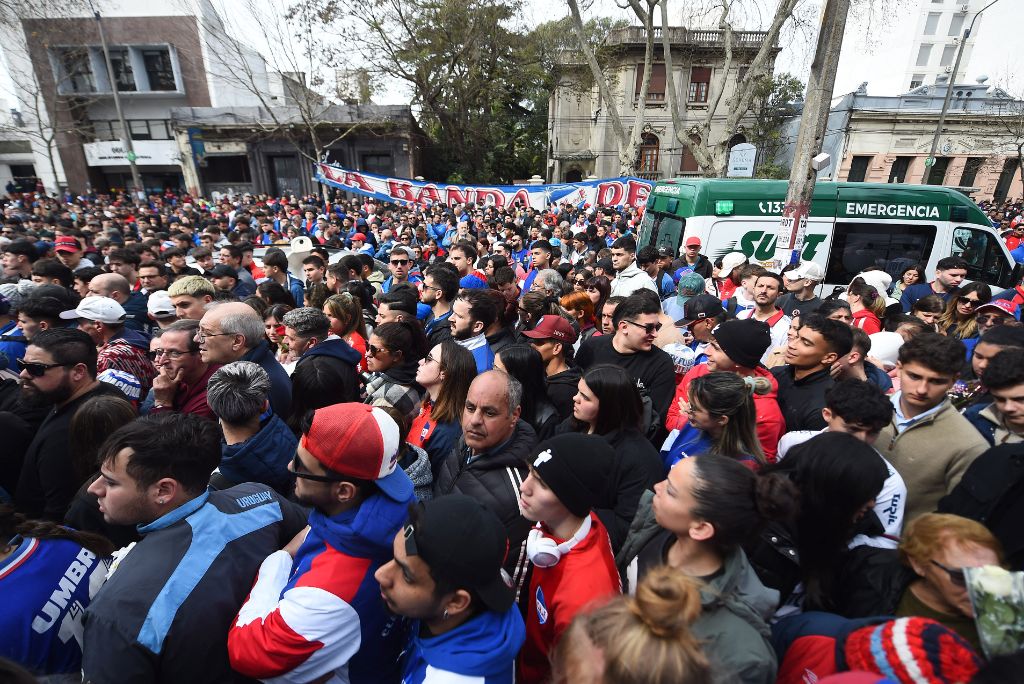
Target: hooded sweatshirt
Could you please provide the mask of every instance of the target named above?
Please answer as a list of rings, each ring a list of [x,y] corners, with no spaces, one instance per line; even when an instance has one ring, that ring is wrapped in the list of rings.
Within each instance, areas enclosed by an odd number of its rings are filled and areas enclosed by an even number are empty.
[[[397,661],[406,637],[399,618],[389,615],[380,599],[380,587],[374,577],[376,570],[392,558],[392,541],[407,517],[407,509],[414,497],[400,503],[377,493],[358,506],[329,518],[315,509],[309,516],[310,531],[292,559],[286,551],[274,552],[263,562],[253,588],[228,635],[228,650],[233,668],[244,675],[266,681],[311,681],[333,672],[330,682],[398,682]]]
[[[329,365],[337,371],[337,375],[343,379],[339,387],[334,388],[336,401],[341,402],[359,402],[359,386],[358,369],[362,358],[361,354],[345,341],[339,337],[332,335],[310,348],[300,356],[295,365],[296,369],[312,359],[319,363]]]
[[[157,372],[153,364],[146,355],[149,350],[149,340],[143,333],[124,327],[121,332],[112,338],[98,349],[97,360],[97,374],[110,369],[123,371],[132,375],[140,382],[142,396],[148,393]]]
[[[297,447],[297,439],[286,423],[276,415],[272,415],[261,427],[257,433],[243,442],[230,445],[222,442],[222,458],[218,469],[225,478],[235,484],[246,482],[258,482],[271,486],[277,491],[287,496],[291,491],[293,477],[288,467]]]
[[[439,636],[421,636],[417,625],[413,625],[414,633],[407,650],[407,659],[403,676],[403,684],[417,684],[444,681],[457,681],[463,684],[513,684],[515,658],[525,639],[524,623],[517,606],[513,606],[503,613],[488,611],[481,613],[454,629]]]

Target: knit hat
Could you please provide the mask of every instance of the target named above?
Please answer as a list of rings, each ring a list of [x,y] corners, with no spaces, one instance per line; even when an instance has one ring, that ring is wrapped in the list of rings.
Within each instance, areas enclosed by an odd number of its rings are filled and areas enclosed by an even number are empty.
[[[592,509],[607,498],[608,483],[611,479],[615,455],[613,448],[602,436],[574,433],[566,433],[552,438],[541,443],[530,461],[540,478],[572,514],[581,517],[587,516]]]
[[[847,637],[843,650],[848,669],[879,673],[902,684],[917,684],[925,682],[937,684],[953,684],[971,681],[983,663],[965,640],[953,631],[933,620],[917,617],[904,617],[852,631]]]
[[[712,335],[725,354],[738,365],[745,368],[753,368],[758,366],[762,357],[771,345],[771,335],[769,326],[764,322],[751,319],[725,321],[712,330]]]

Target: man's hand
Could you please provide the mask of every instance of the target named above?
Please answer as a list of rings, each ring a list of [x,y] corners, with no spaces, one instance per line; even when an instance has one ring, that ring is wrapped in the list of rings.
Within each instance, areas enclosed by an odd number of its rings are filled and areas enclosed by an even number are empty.
[[[153,381],[153,387],[155,403],[169,406],[173,404],[174,398],[178,384],[184,373],[183,369],[172,370],[167,366],[163,366]]]

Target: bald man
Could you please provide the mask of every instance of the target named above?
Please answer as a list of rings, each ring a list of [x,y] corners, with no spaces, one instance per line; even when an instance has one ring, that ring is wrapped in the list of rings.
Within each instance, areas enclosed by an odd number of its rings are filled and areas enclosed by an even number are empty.
[[[95,276],[89,283],[88,287],[89,295],[107,297],[116,300],[126,312],[125,327],[132,330],[143,332],[149,332],[150,328],[147,308],[148,300],[148,295],[141,292],[132,292],[130,283],[124,276],[116,273],[106,273]]]
[[[240,360],[251,361],[261,366],[267,373],[271,381],[270,403],[274,412],[283,418],[287,417],[291,403],[291,382],[285,370],[277,360],[266,340],[263,319],[249,306],[240,302],[220,302],[209,305],[201,320],[195,339],[199,346],[199,352],[202,362],[209,364],[225,364]]]

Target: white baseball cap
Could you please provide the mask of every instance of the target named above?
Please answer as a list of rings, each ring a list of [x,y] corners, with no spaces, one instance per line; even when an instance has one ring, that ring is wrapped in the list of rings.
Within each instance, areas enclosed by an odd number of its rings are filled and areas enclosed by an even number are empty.
[[[721,277],[727,277],[734,269],[747,263],[747,259],[746,255],[738,251],[734,251],[726,254],[722,259],[722,266],[720,270]]]
[[[156,319],[174,318],[176,315],[176,311],[167,290],[160,290],[150,294],[148,299],[147,306],[148,313]]]
[[[101,322],[107,324],[114,324],[123,323],[127,314],[120,304],[109,297],[97,296],[91,296],[83,299],[74,310],[62,311],[59,318],[67,320],[82,319]]]
[[[798,267],[783,274],[786,278],[793,281],[806,279],[818,282],[824,281],[824,272],[821,266],[812,261],[804,261],[799,264]]]

